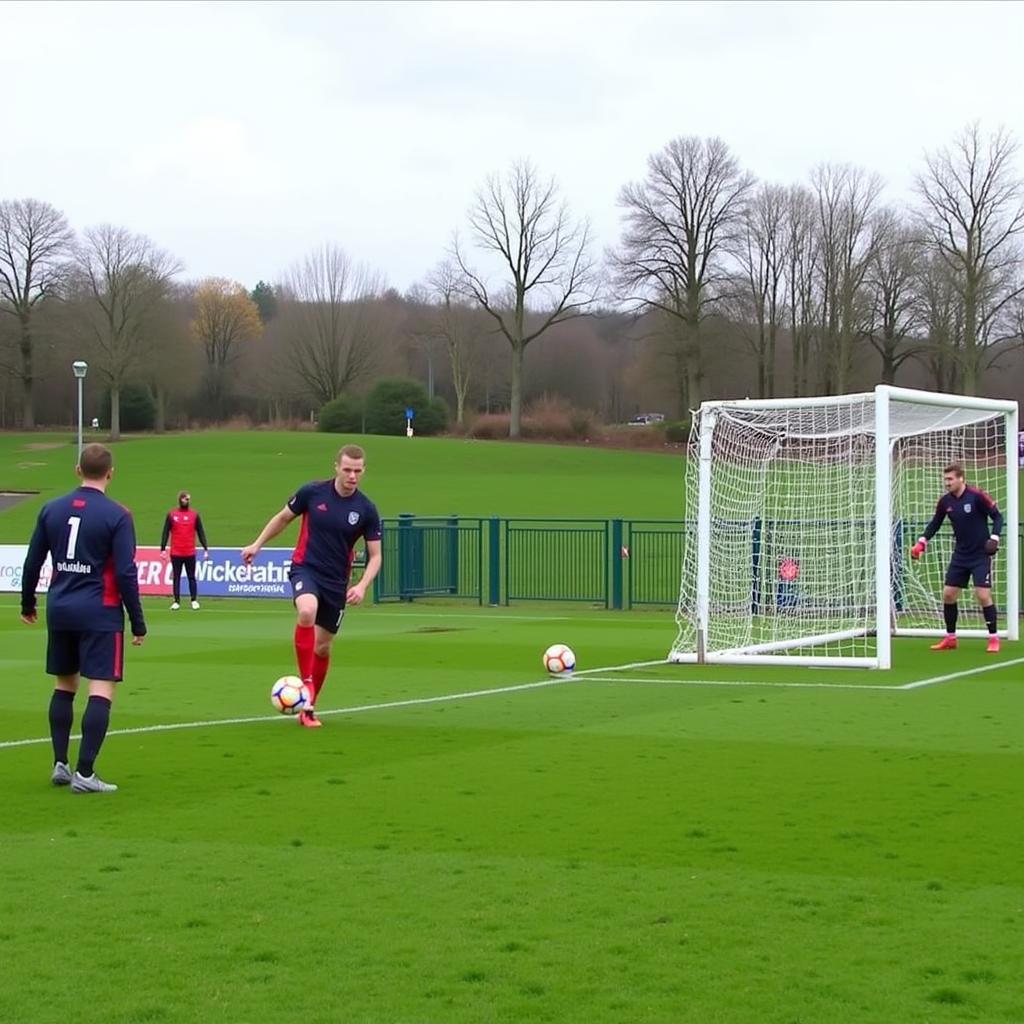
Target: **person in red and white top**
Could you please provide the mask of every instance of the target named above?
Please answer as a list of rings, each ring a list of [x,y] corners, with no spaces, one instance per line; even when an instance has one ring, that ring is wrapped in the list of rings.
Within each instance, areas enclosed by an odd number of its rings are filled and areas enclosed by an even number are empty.
[[[169,511],[166,516],[161,539],[161,555],[166,561],[168,540],[170,541],[170,558],[172,570],[173,602],[170,610],[178,610],[180,606],[180,579],[183,568],[188,578],[192,610],[199,610],[195,567],[196,563],[197,538],[204,550],[205,558],[209,558],[209,548],[201,518],[197,512],[191,508],[189,491],[181,491],[178,496],[178,507]]]

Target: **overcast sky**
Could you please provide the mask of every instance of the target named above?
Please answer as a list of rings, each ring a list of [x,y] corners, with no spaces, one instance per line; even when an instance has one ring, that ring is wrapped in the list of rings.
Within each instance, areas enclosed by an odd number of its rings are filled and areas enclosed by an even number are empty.
[[[1024,3],[271,3],[0,3],[0,68],[5,96],[0,119],[0,198],[40,197],[63,210],[77,229],[105,221],[147,234],[185,263],[187,278],[218,274],[252,284],[279,279],[290,264],[318,245],[330,241],[378,270],[402,292],[441,259],[480,182],[522,157],[557,179],[574,212],[590,219],[601,248],[618,238],[618,188],[643,176],[646,157],[680,134],[720,135],[759,178],[788,183],[803,179],[819,161],[852,162],[883,174],[893,200],[906,196],[923,152],[947,143],[972,118],[1024,137]]]

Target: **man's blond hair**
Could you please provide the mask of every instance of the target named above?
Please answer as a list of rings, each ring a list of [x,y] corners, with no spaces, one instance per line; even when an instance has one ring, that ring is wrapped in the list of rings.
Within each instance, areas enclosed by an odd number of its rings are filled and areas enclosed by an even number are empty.
[[[340,463],[342,457],[347,457],[356,460],[365,460],[366,456],[363,447],[356,445],[346,445],[339,450],[336,462]]]

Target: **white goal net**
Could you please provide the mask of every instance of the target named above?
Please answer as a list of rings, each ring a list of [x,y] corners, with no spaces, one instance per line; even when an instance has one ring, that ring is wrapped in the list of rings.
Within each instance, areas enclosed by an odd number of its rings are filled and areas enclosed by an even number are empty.
[[[963,465],[968,485],[990,493],[1005,516],[1002,551],[994,560],[993,592],[1004,634],[1016,639],[1018,606],[1017,404],[880,386],[872,393],[831,398],[704,403],[694,421],[687,466],[687,523],[676,641],[668,657],[673,661],[768,661],[783,657],[802,663],[889,666],[892,633],[942,633],[941,590],[953,544],[952,527],[946,522],[920,561],[911,560],[909,550],[933,515],[943,490],[943,470],[952,463]],[[966,590],[961,600],[961,633],[984,628],[972,595]]]

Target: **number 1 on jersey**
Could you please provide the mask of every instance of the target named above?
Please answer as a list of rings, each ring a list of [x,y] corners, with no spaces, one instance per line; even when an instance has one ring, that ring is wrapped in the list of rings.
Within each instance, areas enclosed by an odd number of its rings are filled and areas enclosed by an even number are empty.
[[[72,516],[68,518],[69,532],[69,536],[66,557],[69,560],[74,560],[76,556],[76,549],[81,520],[80,516]]]

